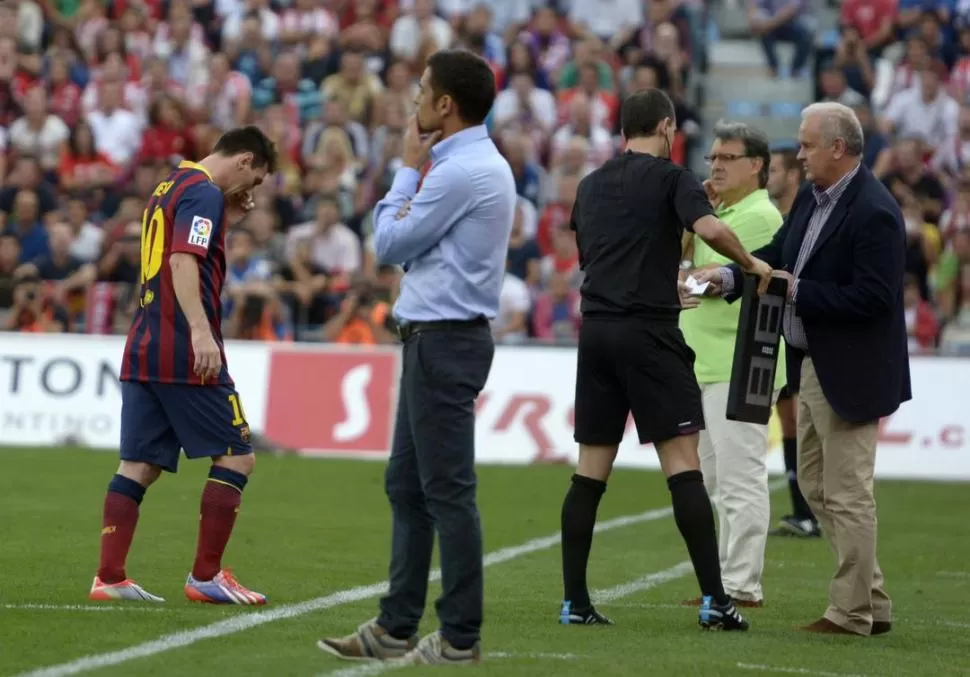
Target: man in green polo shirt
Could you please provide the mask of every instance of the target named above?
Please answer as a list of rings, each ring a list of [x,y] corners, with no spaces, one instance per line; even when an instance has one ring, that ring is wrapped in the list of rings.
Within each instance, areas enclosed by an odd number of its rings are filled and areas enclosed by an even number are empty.
[[[729,304],[722,299],[704,297],[698,306],[681,313],[680,325],[687,342],[696,354],[695,373],[702,390],[706,429],[701,432],[699,451],[703,476],[718,514],[720,558],[725,589],[739,606],[760,606],[763,601],[762,580],[770,511],[766,458],[769,450],[768,426],[727,420],[725,415],[741,304]],[[715,138],[709,159],[712,177],[705,185],[721,219],[733,229],[746,249],[754,250],[768,243],[782,224],[783,218],[765,190],[771,157],[767,137],[741,123],[722,123],[715,127]],[[726,265],[726,260],[701,241],[694,239],[692,262],[685,262],[685,268],[702,268]],[[779,347],[775,386],[776,393],[786,382],[784,344]]]

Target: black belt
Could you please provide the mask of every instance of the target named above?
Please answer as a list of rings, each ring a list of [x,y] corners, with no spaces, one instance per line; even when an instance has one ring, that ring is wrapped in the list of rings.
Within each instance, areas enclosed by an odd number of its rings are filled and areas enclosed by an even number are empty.
[[[405,322],[398,324],[398,334],[401,340],[405,341],[411,336],[423,332],[463,329],[485,326],[489,325],[488,319],[483,316],[469,320],[447,320],[425,321]]]

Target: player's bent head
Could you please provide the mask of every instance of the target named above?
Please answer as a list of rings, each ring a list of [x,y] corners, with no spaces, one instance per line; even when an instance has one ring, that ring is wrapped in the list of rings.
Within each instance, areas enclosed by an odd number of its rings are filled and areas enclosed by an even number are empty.
[[[621,130],[624,138],[628,141],[634,139],[655,136],[676,125],[676,116],[674,104],[666,93],[658,89],[645,89],[628,95],[624,100],[621,111]]]
[[[252,124],[225,132],[218,140],[213,149],[213,154],[236,160],[241,169],[259,170],[267,175],[275,173],[277,166],[277,155],[275,145],[262,130]]]
[[[427,59],[427,67],[421,81],[421,89],[418,99],[418,122],[424,131],[433,131],[440,128],[442,120],[454,115],[466,125],[481,125],[492,108],[496,95],[496,85],[494,73],[486,61],[477,55],[462,49],[437,51]]]

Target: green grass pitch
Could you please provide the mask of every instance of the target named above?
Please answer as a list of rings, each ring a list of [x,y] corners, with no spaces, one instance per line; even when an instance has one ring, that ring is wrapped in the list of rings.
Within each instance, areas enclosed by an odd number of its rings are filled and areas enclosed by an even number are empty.
[[[359,589],[386,579],[389,547],[389,508],[383,492],[383,464],[260,456],[225,560],[245,585],[269,595],[270,605],[261,610],[193,605],[183,598],[182,587],[193,557],[205,463],[184,461],[178,476],[166,476],[147,494],[128,567],[129,575],[168,601],[162,605],[94,605],[85,598],[96,568],[103,491],[118,462],[112,453],[68,449],[0,450],[0,677],[82,675],[311,677],[377,674],[374,668],[343,663],[315,648],[320,635],[345,634],[376,613],[376,593]],[[696,610],[679,606],[679,601],[698,594],[683,544],[666,509],[669,495],[659,473],[617,471],[602,504],[599,519],[613,527],[596,535],[589,578],[615,627],[564,627],[556,624],[561,594],[558,518],[571,469],[563,466],[480,467],[479,483],[486,552],[501,552],[487,570],[482,672],[498,675],[653,675],[694,676],[795,674],[825,677],[857,677],[970,675],[968,485],[879,482],[879,554],[896,614],[893,633],[873,638],[815,636],[795,629],[821,616],[835,559],[824,541],[769,540],[766,571],[766,607],[747,611],[753,629],[747,634],[704,633],[696,625]],[[423,632],[433,630],[438,583],[431,585]],[[773,495],[773,518],[788,511],[786,491]],[[351,601],[335,593],[357,589]],[[615,521],[631,514],[640,519]]]

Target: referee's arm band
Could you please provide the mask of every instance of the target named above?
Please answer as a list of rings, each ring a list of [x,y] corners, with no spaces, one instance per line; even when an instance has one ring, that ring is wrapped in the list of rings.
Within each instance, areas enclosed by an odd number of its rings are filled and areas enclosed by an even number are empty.
[[[722,267],[718,269],[721,281],[721,296],[726,295],[731,293],[734,288],[734,276],[732,270],[728,267]]]

